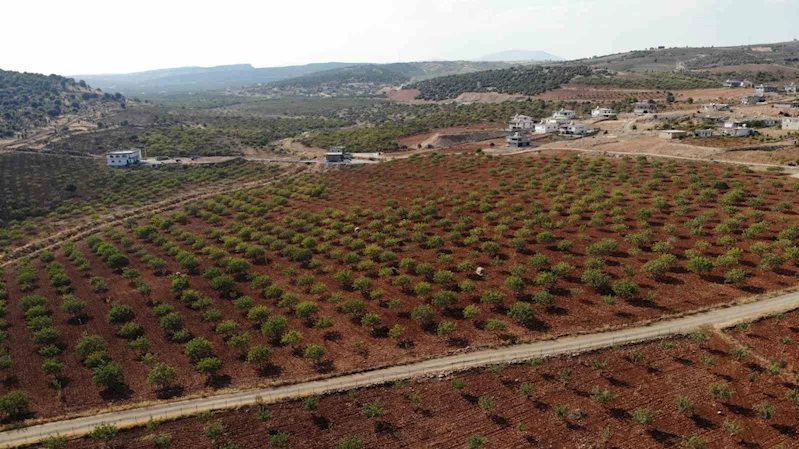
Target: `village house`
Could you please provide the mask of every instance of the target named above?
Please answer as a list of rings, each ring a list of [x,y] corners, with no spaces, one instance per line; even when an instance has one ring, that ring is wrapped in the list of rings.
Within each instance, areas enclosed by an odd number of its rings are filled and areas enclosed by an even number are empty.
[[[554,121],[548,121],[544,122],[538,123],[535,126],[535,134],[544,134],[548,133],[557,132],[559,128],[559,124]]]
[[[730,128],[724,127],[723,131],[725,135],[735,137],[744,137],[756,134],[755,133],[755,129],[744,127],[736,127]]]
[[[702,106],[702,110],[705,111],[709,112],[720,111],[730,111],[730,105],[726,104],[712,103],[708,103],[710,104],[703,104]]]
[[[799,117],[787,117],[782,119],[782,129],[784,130],[799,131]]]
[[[584,135],[588,133],[589,129],[588,125],[581,123],[576,122],[572,122],[568,124],[565,130],[565,134],[578,135]]]
[[[793,82],[789,85],[784,86],[785,93],[793,95],[797,94],[797,88],[798,86],[794,83]]]
[[[713,132],[712,129],[697,129],[695,132],[695,136],[701,138],[708,138],[713,136]]]
[[[517,114],[510,120],[508,131],[530,130],[535,128],[535,120],[531,117],[523,115]]]
[[[774,86],[769,86],[761,84],[755,87],[755,95],[760,96],[764,96],[766,93],[777,92],[777,88]]]
[[[664,130],[659,133],[659,137],[664,139],[671,140],[684,138],[688,136],[688,132],[680,130]]]
[[[657,113],[657,105],[653,102],[639,102],[634,104],[634,114],[640,116],[644,115]]]
[[[725,129],[729,129],[743,127],[745,126],[746,122],[745,120],[729,120],[724,123],[724,127]]]
[[[576,112],[572,110],[561,109],[561,110],[554,112],[552,116],[552,119],[560,121],[571,120],[576,118]]]
[[[723,86],[729,88],[735,88],[742,87],[743,83],[742,81],[738,80],[728,80],[730,79],[723,81]]]
[[[613,110],[609,108],[598,107],[592,110],[591,114],[593,118],[605,118],[609,119],[616,118],[616,114]]]
[[[116,151],[107,153],[107,165],[111,167],[123,167],[137,164],[142,160],[141,151],[142,150],[135,149],[131,150]]]
[[[529,147],[531,144],[531,138],[525,134],[516,132],[506,138],[508,146],[512,148],[516,148]]]
[[[765,101],[765,97],[754,95],[756,96],[746,96],[742,97],[741,102],[741,104],[748,105],[752,105],[760,103],[764,101]]]

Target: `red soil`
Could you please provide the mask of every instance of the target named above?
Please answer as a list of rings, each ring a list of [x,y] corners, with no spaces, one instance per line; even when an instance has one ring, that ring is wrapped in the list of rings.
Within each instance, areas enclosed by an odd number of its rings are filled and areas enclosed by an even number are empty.
[[[380,263],[363,273],[326,253],[314,255],[323,265],[315,270],[290,260],[277,251],[267,251],[269,263],[250,266],[250,275],[268,274],[282,289],[319,305],[319,316],[333,319],[332,329],[314,329],[274,299],[263,299],[248,282],[239,282],[236,290],[288,318],[290,328],[301,331],[304,337],[299,349],[313,343],[324,346],[326,364],[317,368],[289,347],[274,347],[273,366],[260,374],[202,320],[203,312],[190,309],[169,292],[170,278],[155,275],[131,252],[130,263],[152,287],[151,299],[175,305],[192,335],[208,338],[225,365],[213,385],[193,371],[181,345],[167,341],[147,302],[121,275],[106,268],[104,262],[80,244],[92,265],[92,275],[106,277],[111,291],[96,295],[84,278],[59,256],[73,281],[76,295],[88,301],[92,320],[83,325],[70,325],[58,310],[60,300],[41,269],[39,293],[49,298],[56,326],[64,332],[66,373],[71,382],[64,388],[63,402],[54,408],[56,393],[48,385],[16,302],[22,295],[15,283],[15,269],[5,274],[9,287],[9,341],[15,363],[0,393],[21,387],[31,395],[36,416],[49,416],[101,406],[107,401],[134,402],[158,397],[145,380],[148,369],[104,319],[112,301],[131,305],[156,355],[176,368],[183,395],[223,386],[241,387],[314,377],[321,372],[340,373],[396,364],[471,347],[530,340],[611,326],[621,326],[731,301],[744,295],[784,288],[796,283],[796,269],[788,264],[767,273],[756,269],[760,259],[737,230],[733,233],[744,252],[739,265],[752,275],[743,289],[724,283],[720,268],[703,277],[687,271],[684,253],[699,241],[715,242],[720,235],[714,228],[727,214],[716,207],[719,194],[706,201],[690,201],[683,215],[673,214],[675,195],[690,184],[678,185],[672,175],[688,181],[693,166],[700,181],[710,184],[709,173],[730,183],[739,181],[753,192],[769,193],[758,210],[762,217],[745,218],[740,229],[762,220],[772,223],[758,240],[769,241],[788,225],[797,223],[795,212],[772,212],[772,205],[786,200],[795,208],[793,182],[783,175],[768,173],[738,173],[723,179],[720,166],[676,163],[672,169],[662,165],[661,192],[642,183],[653,178],[654,165],[629,162],[626,171],[635,180],[628,185],[613,177],[620,169],[618,159],[555,159],[541,155],[495,159],[464,155],[441,158],[428,158],[331,171],[276,187],[293,193],[282,210],[258,215],[274,226],[286,228],[285,218],[322,213],[327,207],[344,212],[333,220],[361,227],[362,235],[336,233],[328,243],[345,254],[351,251],[341,237],[367,238],[388,223],[383,233],[398,236],[397,261],[409,257],[455,273],[455,286],[434,285],[434,291],[448,287],[457,293],[457,304],[445,309],[434,305],[435,324],[424,327],[409,317],[417,305],[430,303],[429,296],[416,295],[391,284],[392,277],[377,277],[377,268],[391,266],[412,279],[411,287],[428,278],[398,267],[398,262]],[[562,214],[555,214],[551,232],[574,243],[569,251],[536,243],[536,235],[545,228],[534,224],[525,251],[517,252],[508,243],[524,221],[543,216],[532,212],[520,218],[518,210],[529,212],[537,200],[543,213],[554,209],[552,196],[559,184],[575,201],[595,188],[619,189],[627,194],[620,203],[627,231],[613,232],[607,216],[603,226],[590,224],[591,210],[579,212],[579,220],[568,222],[569,200]],[[481,242],[492,239],[500,245],[499,265],[492,263],[492,255],[446,240],[440,249],[430,249],[410,238],[423,220],[384,222],[376,212],[384,209],[390,199],[398,202],[385,211],[420,206],[420,212],[430,200],[436,200],[434,217],[421,231],[423,239],[451,234],[460,217],[472,217],[475,226],[485,229]],[[562,276],[550,291],[554,296],[554,305],[533,304],[536,318],[525,327],[505,315],[514,301],[532,302],[532,295],[544,289],[535,285],[536,269],[527,264],[524,292],[517,294],[503,285],[514,265],[525,265],[534,252],[547,255],[551,266],[567,261],[576,271]],[[640,273],[641,266],[659,256],[646,244],[640,253],[630,255],[631,245],[621,239],[641,229],[635,212],[652,204],[657,193],[670,201],[670,208],[647,219],[657,242],[669,239],[663,225],[676,224],[672,253],[678,256],[677,266],[657,282]],[[113,349],[112,358],[124,366],[128,390],[111,398],[91,384],[91,372],[77,361],[74,348],[83,331],[103,335]],[[608,302],[609,291],[596,291],[579,281],[587,259],[586,246],[605,238],[617,239],[620,249],[605,257],[605,271],[614,279],[632,279],[642,288],[633,299]],[[342,269],[352,270],[354,278],[366,275],[385,296],[366,301],[367,311],[380,314],[383,322],[374,333],[361,326],[359,317],[346,315],[326,299],[338,291],[348,300],[361,295],[336,281],[332,275]],[[190,246],[178,239],[181,230],[200,237],[211,226],[233,236],[234,232],[224,224],[249,219],[243,207],[271,201],[277,191],[267,187],[246,195],[220,196],[215,199],[227,205],[221,223],[213,226],[196,217],[161,235],[188,250]],[[253,345],[267,342],[256,326],[250,324],[228,299],[222,299],[203,276],[192,275],[190,286],[215,299],[215,307],[250,333]],[[327,293],[313,295],[285,274],[288,267],[327,285]],[[475,194],[475,207],[487,192],[494,192],[491,200],[497,217],[478,212],[459,198]],[[709,210],[718,212],[705,227],[707,236],[691,235],[684,225]],[[152,243],[139,241],[149,253],[167,260],[167,272],[182,271],[174,259]],[[489,289],[503,292],[506,303],[501,308],[479,303],[480,295]],[[407,329],[403,339],[413,344],[406,350],[385,335],[397,323]],[[456,269],[456,265],[469,259],[487,271],[484,279]],[[457,330],[448,337],[436,335],[436,324],[444,320],[457,322]],[[301,192],[318,183],[327,184],[327,198],[313,198]],[[482,329],[488,319],[503,319],[509,328],[502,333]],[[477,321],[462,319],[462,309],[469,304],[478,304],[481,311]],[[553,179],[552,188],[524,185],[545,173]],[[330,221],[316,221],[298,232],[309,236],[313,229],[330,230]],[[468,279],[477,285],[474,293],[459,292],[458,283]],[[712,260],[727,249],[714,245],[704,252]],[[610,164],[590,175],[587,167],[592,161]],[[453,262],[440,262],[436,255],[442,251],[453,256]],[[203,271],[212,263],[198,251]],[[497,228],[502,217],[510,218],[507,229]],[[397,308],[388,308],[390,299],[400,299]],[[600,176],[604,169],[610,170],[607,179]],[[449,216],[452,223],[439,222]]]
[[[290,448],[331,449],[346,437],[358,437],[366,448],[423,448],[462,449],[470,436],[484,436],[487,440],[486,449],[604,447],[651,448],[684,446],[689,438],[701,439],[712,448],[751,447],[794,447],[799,419],[795,405],[786,399],[789,388],[780,378],[762,372],[763,367],[750,356],[739,360],[730,354],[732,347],[715,335],[707,342],[678,339],[548,360],[537,367],[524,365],[472,371],[458,375],[466,384],[461,391],[452,386],[452,377],[427,380],[324,396],[315,411],[304,410],[300,401],[269,405],[270,419],[259,421],[256,407],[166,423],[153,432],[143,429],[124,432],[114,441],[115,447],[130,449],[152,447],[152,432],[172,435],[173,448],[205,447],[210,443],[203,430],[213,424],[222,424],[224,431],[218,443],[232,442],[242,449],[269,447],[269,437],[279,432],[288,434]],[[734,392],[729,400],[718,399],[708,390],[711,383],[725,382]],[[364,405],[377,403],[384,415],[370,419],[363,414]],[[637,409],[649,409],[652,423],[641,424],[632,419]],[[764,401],[776,408],[776,414],[766,420],[758,411]],[[677,406],[677,396],[687,397],[694,409],[682,413]],[[86,439],[70,443],[70,448],[95,448],[96,443]],[[478,406],[479,398],[491,398],[494,407],[486,413]],[[609,401],[603,403],[595,399],[594,389],[610,391]],[[741,431],[737,436],[726,431],[724,422],[737,424]],[[533,386],[529,397],[521,392],[521,384]],[[565,407],[566,413],[560,418],[556,410]],[[608,440],[603,443],[604,428]]]

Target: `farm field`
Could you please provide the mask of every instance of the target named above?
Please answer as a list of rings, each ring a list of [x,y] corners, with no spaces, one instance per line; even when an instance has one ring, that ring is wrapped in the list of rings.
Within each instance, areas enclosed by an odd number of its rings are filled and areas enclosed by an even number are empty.
[[[572,101],[583,102],[590,101],[594,102],[611,101],[617,101],[632,97],[641,100],[650,100],[663,101],[666,97],[666,92],[652,89],[628,89],[572,84],[568,84],[557,89],[542,93],[535,96],[532,98],[550,101]]]
[[[98,216],[164,199],[177,192],[209,188],[243,180],[250,180],[269,175],[279,168],[239,160],[213,166],[183,167],[164,167],[157,169],[121,170],[108,168],[103,160],[55,155],[17,152],[0,154],[0,252],[22,245],[38,235],[46,235]]]
[[[6,270],[4,277],[7,355],[0,393],[27,392],[31,417],[50,417],[106,405],[189,395],[214,389],[266,385],[395,364],[467,348],[503,344],[631,324],[732,301],[738,298],[795,285],[799,230],[793,197],[797,182],[785,175],[698,163],[536,155],[496,158],[464,153],[448,156],[434,155],[364,167],[353,167],[284,180],[277,184],[193,203],[177,213],[129,223]]]
[[[110,441],[117,448],[152,448],[154,441],[170,441],[170,447],[184,448],[231,444],[242,449],[268,447],[321,449],[336,448],[402,448],[412,441],[415,447],[451,449],[470,448],[494,449],[538,447],[555,448],[596,447],[652,448],[667,447],[794,447],[799,419],[797,386],[761,363],[755,356],[713,333],[699,331],[689,336],[586,353],[578,356],[536,360],[520,365],[497,365],[439,378],[417,380],[282,403],[269,404],[150,425],[144,428],[121,432]],[[68,448],[96,447],[97,439],[87,438],[69,442]]]

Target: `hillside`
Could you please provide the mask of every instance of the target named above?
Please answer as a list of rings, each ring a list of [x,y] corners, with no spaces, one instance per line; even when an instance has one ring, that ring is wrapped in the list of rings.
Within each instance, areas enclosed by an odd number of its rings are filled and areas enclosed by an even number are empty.
[[[746,64],[761,64],[794,65],[799,61],[799,41],[778,43],[725,47],[653,48],[570,61],[565,64],[572,65],[586,65],[618,71],[630,71],[634,72],[657,71],[663,72],[675,70],[679,62],[687,69],[709,69],[726,66],[732,66]]]
[[[46,75],[8,71],[0,69],[0,138],[10,138],[31,128],[42,126],[61,116],[83,112],[101,102],[125,102],[124,97],[120,94],[105,93],[88,87],[85,82],[77,82],[73,79],[55,75]]]
[[[546,67],[533,65],[486,71],[460,75],[452,75],[423,81],[412,84],[408,88],[420,90],[419,98],[427,100],[442,100],[456,97],[462,93],[471,92],[495,92],[513,94],[535,95],[546,91],[555,89],[568,82],[577,75],[588,76],[593,72],[586,66]]]
[[[386,66],[369,64],[371,65],[361,65],[324,71],[272,83],[273,86],[278,87],[294,86],[298,87],[309,88],[316,87],[327,84],[368,83],[393,84],[400,84],[410,80],[409,76],[398,71],[392,70]]]
[[[256,68],[249,64],[245,64],[209,67],[186,67],[165,69],[125,74],[99,75],[79,75],[74,77],[102,89],[112,89],[130,95],[146,95],[218,89],[237,88],[247,85],[272,82],[304,75],[316,72],[340,68],[353,65],[349,63],[331,62],[305,65],[265,68]]]

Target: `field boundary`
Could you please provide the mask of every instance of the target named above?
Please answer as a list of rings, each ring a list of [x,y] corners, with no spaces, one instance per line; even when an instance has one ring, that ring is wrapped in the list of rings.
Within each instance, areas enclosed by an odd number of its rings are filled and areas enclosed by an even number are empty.
[[[588,352],[607,347],[644,342],[687,333],[709,326],[719,329],[773,314],[799,308],[799,292],[796,291],[755,302],[746,302],[737,306],[725,307],[646,325],[611,331],[604,331],[453,355],[364,372],[306,382],[172,402],[120,411],[60,420],[7,431],[0,433],[0,447],[12,447],[35,443],[55,435],[75,437],[90,433],[97,425],[110,424],[123,428],[137,427],[153,420],[171,420],[204,412],[268,403],[379,385],[405,379],[446,374],[499,363],[518,363],[533,359]]]

